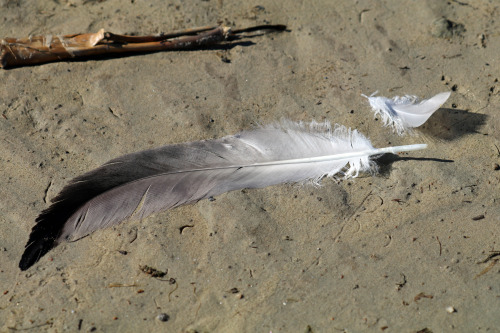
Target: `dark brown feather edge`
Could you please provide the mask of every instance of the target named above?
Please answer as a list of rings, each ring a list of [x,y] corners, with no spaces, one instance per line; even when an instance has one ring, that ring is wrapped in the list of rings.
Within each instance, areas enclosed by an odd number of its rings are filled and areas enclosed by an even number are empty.
[[[110,161],[102,166],[94,170],[73,179],[52,201],[52,205],[43,211],[35,220],[36,223],[31,232],[23,254],[19,263],[19,268],[24,271],[31,267],[52,249],[60,243],[57,240],[61,233],[65,223],[72,214],[88,201],[102,193],[135,179],[156,174],[160,171],[154,167],[141,165],[144,157],[150,154],[158,154],[159,148],[137,153],[129,154]],[[176,149],[179,145],[171,145],[168,152],[162,151],[173,157],[179,151]],[[127,168],[128,172],[124,173],[123,166],[124,162],[134,166],[130,168]],[[122,167],[119,172],[117,166],[119,163]],[[162,172],[168,171],[163,168]]]

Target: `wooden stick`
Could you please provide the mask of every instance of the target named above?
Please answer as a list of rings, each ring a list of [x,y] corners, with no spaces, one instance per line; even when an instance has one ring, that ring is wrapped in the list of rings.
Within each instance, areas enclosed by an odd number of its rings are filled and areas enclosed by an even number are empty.
[[[235,33],[231,33],[231,28],[222,26],[196,28],[174,33],[152,36],[139,36],[119,35],[107,32],[103,29],[96,33],[92,33],[57,36],[50,35],[24,38],[7,38],[0,40],[0,67],[5,68],[39,64],[68,59],[84,58],[102,55],[110,55],[124,53],[133,53],[193,49],[209,46],[229,39],[238,38],[237,34],[254,31],[258,29],[285,30],[286,26],[278,25],[269,25],[240,29]]]

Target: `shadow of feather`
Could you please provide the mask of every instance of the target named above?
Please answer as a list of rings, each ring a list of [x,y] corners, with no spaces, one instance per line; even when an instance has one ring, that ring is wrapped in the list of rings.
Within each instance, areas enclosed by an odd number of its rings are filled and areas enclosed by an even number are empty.
[[[478,133],[479,128],[484,125],[488,117],[488,116],[484,114],[472,113],[466,110],[453,109],[445,108],[441,108],[435,113],[431,117],[425,124],[418,128],[421,133],[427,136],[440,140],[452,141],[468,134]]]
[[[400,161],[421,161],[430,162],[449,163],[453,163],[455,160],[450,160],[434,158],[429,158],[407,157],[403,157],[393,154],[384,154],[374,159],[378,166],[378,173],[382,176],[387,177],[392,169],[392,163]]]

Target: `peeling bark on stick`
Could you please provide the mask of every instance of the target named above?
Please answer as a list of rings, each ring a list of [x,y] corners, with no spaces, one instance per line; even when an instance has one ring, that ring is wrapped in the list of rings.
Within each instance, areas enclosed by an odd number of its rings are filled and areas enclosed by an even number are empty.
[[[5,38],[0,40],[0,65],[3,69],[14,67],[39,64],[70,59],[83,59],[96,56],[180,50],[195,49],[217,44],[226,40],[241,38],[237,35],[247,33],[257,29],[278,31],[285,30],[286,26],[278,25],[268,25],[236,30],[232,33],[231,28],[224,26],[216,26],[191,29],[175,33],[152,36],[139,36],[119,35],[107,32],[103,29],[96,33],[91,33],[68,35],[49,35],[24,38]]]

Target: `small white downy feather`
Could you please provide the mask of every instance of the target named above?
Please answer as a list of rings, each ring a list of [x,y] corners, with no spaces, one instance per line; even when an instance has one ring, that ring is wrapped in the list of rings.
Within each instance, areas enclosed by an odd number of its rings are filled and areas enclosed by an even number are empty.
[[[119,157],[94,170],[80,176],[70,182],[55,198],[52,205],[42,212],[37,218],[19,265],[22,270],[26,270],[60,242],[77,240],[97,230],[113,226],[133,217],[140,219],[154,213],[194,202],[230,191],[246,188],[259,188],[282,183],[310,181],[317,182],[324,176],[333,176],[340,173],[347,177],[356,177],[359,172],[370,170],[374,163],[369,157],[373,155],[423,149],[427,145],[413,145],[375,149],[365,136],[356,131],[337,125],[332,129],[329,124],[284,122],[280,124],[268,126],[213,140],[176,144],[138,152]]]
[[[367,98],[374,113],[374,116],[380,116],[385,126],[391,126],[400,136],[412,128],[418,127],[425,123],[433,113],[443,105],[449,97],[452,92],[446,92],[440,93],[431,98],[421,100],[417,97],[412,95],[396,96],[391,99],[380,96],[375,96],[377,92],[369,96],[361,95]]]

